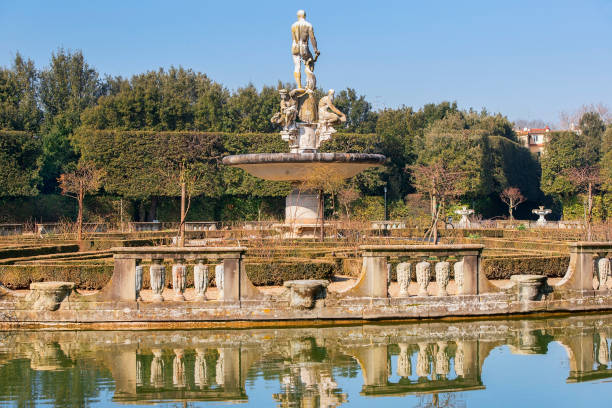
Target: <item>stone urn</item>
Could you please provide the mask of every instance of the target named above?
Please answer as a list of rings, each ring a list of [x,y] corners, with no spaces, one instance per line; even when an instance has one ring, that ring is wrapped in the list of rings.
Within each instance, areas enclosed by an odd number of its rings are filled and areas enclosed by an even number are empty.
[[[26,297],[26,301],[32,302],[30,308],[34,310],[45,311],[55,311],[59,308],[62,301],[71,294],[75,287],[75,283],[71,282],[64,282],[51,281],[47,282],[36,282],[30,284],[30,291]]]
[[[153,259],[150,268],[150,283],[153,294],[152,298],[154,302],[155,301],[160,302],[164,300],[162,294],[164,289],[165,283],[165,267],[162,259]]]
[[[194,278],[195,296],[195,300],[202,301],[206,300],[206,295],[205,295],[208,285],[208,266],[203,264],[201,260],[199,260],[194,267]]]
[[[450,263],[446,261],[436,263],[435,267],[436,281],[438,289],[437,294],[439,296],[448,296],[447,287],[449,282],[450,276]]]
[[[172,266],[172,282],[174,293],[175,300],[180,301],[185,301],[184,293],[186,285],[187,268],[183,261],[184,260],[178,260],[178,262]]]
[[[419,288],[418,295],[421,296],[428,296],[427,288],[429,284],[431,279],[430,274],[431,266],[429,262],[425,261],[420,261],[416,266],[416,277]]]
[[[399,297],[407,297],[410,293],[408,291],[411,279],[411,263],[407,262],[401,262],[396,266],[397,279],[399,286]]]
[[[291,281],[285,281],[284,286],[289,289],[290,305],[292,307],[302,309],[309,309],[313,308],[317,297],[324,297],[326,289],[330,282],[326,280],[293,280]]]
[[[537,275],[511,275],[511,280],[515,285],[518,295],[518,299],[521,301],[534,301],[539,299],[547,280],[547,276]]]

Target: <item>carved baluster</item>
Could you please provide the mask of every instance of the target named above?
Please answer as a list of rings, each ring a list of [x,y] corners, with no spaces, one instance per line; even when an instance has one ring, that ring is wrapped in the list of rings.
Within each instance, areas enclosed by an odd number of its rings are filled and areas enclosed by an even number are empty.
[[[205,351],[202,349],[196,349],[195,366],[195,370],[194,374],[195,384],[201,388],[205,387],[208,383],[208,368],[206,362],[205,355]]]
[[[216,363],[215,370],[216,381],[217,385],[222,386],[223,386],[225,382],[224,373],[224,358],[225,358],[223,349],[218,349],[219,353],[218,359]]]
[[[215,270],[215,281],[218,293],[217,300],[223,300],[224,274],[224,265],[222,261],[220,264],[216,265]]]
[[[447,287],[449,282],[450,274],[450,263],[446,261],[445,262],[442,257],[442,261],[435,264],[435,269],[437,288],[438,286],[437,296],[448,296]]]
[[[464,275],[463,264],[464,266],[463,260],[456,262],[453,267],[454,271],[454,275],[456,287],[456,294],[459,295],[463,294],[463,289]]]
[[[601,332],[599,334],[599,348],[597,357],[597,361],[602,365],[606,365],[607,366],[609,362],[609,352],[608,348],[607,337],[605,333]]]
[[[431,267],[429,262],[423,260],[416,265],[416,276],[419,289],[418,296],[428,296],[427,288],[429,284],[431,279],[430,274]]]
[[[407,262],[401,262],[396,266],[397,279],[399,286],[399,297],[405,297],[409,296],[409,291],[408,291],[411,280],[411,263]]]
[[[143,386],[144,384],[144,374],[143,369],[142,356],[138,354],[136,354],[136,385],[139,386]]]
[[[599,290],[607,290],[607,281],[610,274],[610,260],[605,256],[597,260],[593,260],[596,267],[596,276],[599,282],[598,287]]]
[[[151,385],[156,388],[162,388],[164,385],[164,363],[162,358],[162,354],[163,354],[161,349],[152,349],[154,357],[151,363]]]
[[[143,277],[143,267],[144,266],[140,265],[140,260],[136,260],[137,267],[136,265],[135,270],[135,299],[138,301],[142,301],[142,297],[141,297],[140,293],[142,289]]]
[[[160,302],[164,300],[162,295],[165,285],[165,267],[163,264],[163,259],[153,259],[150,268],[150,281],[151,287],[153,294],[152,300]]]
[[[196,296],[195,295],[195,300],[200,301],[206,300],[206,293],[208,285],[208,266],[203,264],[203,260],[197,260],[196,264],[194,267],[194,284]]]
[[[441,376],[446,379],[450,371],[450,360],[449,356],[447,352],[447,343],[443,341],[437,342],[438,348],[436,355],[436,374]]]
[[[183,349],[174,349],[174,353],[175,355],[173,361],[173,385],[178,388],[183,388],[186,384],[185,376],[184,353]]]
[[[405,378],[409,378],[412,374],[412,369],[410,355],[408,352],[408,345],[404,343],[399,343],[398,345],[400,349],[400,353],[398,357],[397,368],[397,373],[400,377]]]
[[[416,373],[419,378],[426,377],[430,374],[430,363],[428,353],[428,343],[418,343],[419,351],[417,357],[417,362]]]
[[[464,343],[461,341],[456,341],[457,347],[455,354],[454,362],[454,366],[455,372],[457,376],[465,376],[465,366],[464,368],[465,360]]]
[[[186,283],[187,268],[184,264],[184,260],[178,259],[172,267],[172,282],[173,288],[175,295],[175,300],[180,301],[184,301],[185,299],[184,294]]]

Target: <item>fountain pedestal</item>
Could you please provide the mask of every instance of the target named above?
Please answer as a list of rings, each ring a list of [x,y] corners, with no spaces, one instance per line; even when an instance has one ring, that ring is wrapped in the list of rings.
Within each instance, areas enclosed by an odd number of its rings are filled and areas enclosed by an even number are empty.
[[[285,224],[315,224],[320,222],[319,212],[320,198],[318,193],[311,190],[302,191],[298,189],[294,189],[286,198],[285,217]]]

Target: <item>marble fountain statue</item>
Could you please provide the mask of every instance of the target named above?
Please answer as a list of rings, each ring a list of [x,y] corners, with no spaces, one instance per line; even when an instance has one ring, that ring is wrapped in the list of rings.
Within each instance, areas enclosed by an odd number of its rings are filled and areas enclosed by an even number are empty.
[[[336,131],[334,127],[347,121],[345,115],[334,106],[334,90],[330,89],[318,102],[315,96],[316,85],[315,64],[320,54],[312,26],[305,18],[307,14],[301,9],[297,14],[298,19],[291,27],[292,42],[291,51],[294,63],[294,76],[297,88],[290,90],[280,88],[280,110],[270,120],[282,128],[280,136],[289,143],[290,153],[268,153],[235,155],[224,157],[223,164],[238,167],[259,178],[275,181],[292,181],[293,190],[286,199],[285,218],[284,226],[290,236],[311,236],[321,221],[320,200],[319,192],[304,188],[305,182],[318,174],[328,174],[339,178],[348,179],[368,168],[382,165],[386,157],[379,154],[349,153],[322,153],[318,151],[322,143],[330,139]],[[306,76],[306,86],[302,87],[302,65]],[[311,53],[309,43],[313,49]]]

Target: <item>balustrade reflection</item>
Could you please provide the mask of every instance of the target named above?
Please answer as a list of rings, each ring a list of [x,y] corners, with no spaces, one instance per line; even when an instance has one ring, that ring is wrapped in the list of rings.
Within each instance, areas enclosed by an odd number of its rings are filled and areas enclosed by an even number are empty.
[[[278,381],[278,391],[271,396],[281,406],[313,406],[336,407],[348,401],[350,397],[342,387],[344,378],[361,374],[362,381],[361,394],[367,396],[417,395],[432,394],[435,398],[446,393],[485,389],[481,374],[484,362],[493,349],[504,346],[513,354],[545,354],[553,341],[567,350],[569,365],[567,383],[612,378],[611,350],[612,326],[607,320],[598,320],[594,317],[589,325],[555,326],[539,320],[516,321],[511,323],[491,323],[481,332],[475,332],[475,326],[458,324],[446,330],[440,323],[429,330],[427,324],[413,330],[410,326],[385,326],[365,328],[339,328],[319,329],[311,336],[304,335],[309,330],[270,330],[231,332],[227,331],[213,332],[199,331],[133,334],[129,342],[122,339],[122,335],[102,332],[76,335],[68,332],[48,333],[44,336],[30,333],[17,334],[0,339],[0,353],[10,350],[21,358],[28,356],[30,372],[77,370],[80,358],[91,357],[110,370],[115,386],[114,401],[119,403],[169,401],[226,401],[235,402],[248,400],[249,381],[259,377]]]

